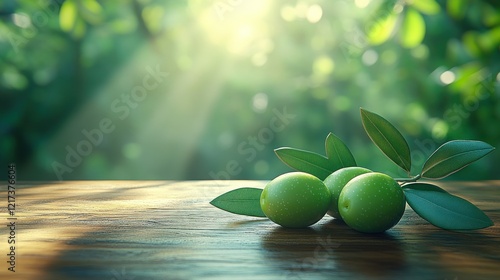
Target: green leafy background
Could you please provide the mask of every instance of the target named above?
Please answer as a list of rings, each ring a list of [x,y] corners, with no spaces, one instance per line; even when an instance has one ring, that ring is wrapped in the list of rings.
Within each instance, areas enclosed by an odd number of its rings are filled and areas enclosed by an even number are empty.
[[[52,167],[53,162],[65,164],[66,146],[75,147],[84,137],[80,131],[95,129],[103,118],[111,119],[115,127],[71,172],[64,174],[63,179],[269,179],[292,169],[279,162],[272,149],[287,146],[324,154],[324,137],[331,131],[345,142],[355,157],[358,165],[399,177],[405,174],[378,150],[364,133],[359,114],[360,107],[382,115],[401,131],[413,152],[412,164],[418,169],[433,151],[448,140],[471,139],[484,141],[497,148],[500,143],[500,85],[500,13],[494,1],[455,0],[451,1],[420,0],[416,1],[311,1],[177,1],[143,0],[106,1],[91,0],[23,1],[6,0],[0,2],[0,164],[17,163],[20,179],[57,180]],[[143,81],[149,67],[163,70],[169,76],[121,121],[109,105]],[[500,179],[498,171],[499,153],[495,152],[446,179]],[[276,133],[268,134],[277,111],[282,111],[295,115]]]

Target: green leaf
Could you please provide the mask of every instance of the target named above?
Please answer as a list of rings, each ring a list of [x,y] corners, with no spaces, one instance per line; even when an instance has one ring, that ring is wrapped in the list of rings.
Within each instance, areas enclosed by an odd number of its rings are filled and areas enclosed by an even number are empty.
[[[340,169],[346,167],[355,166],[357,165],[354,157],[347,146],[342,140],[332,133],[329,133],[325,141],[325,148],[327,157],[329,161],[333,164],[335,169]]]
[[[76,21],[74,28],[71,33],[74,38],[81,38],[85,35],[86,29],[86,25],[83,19],[79,17]]]
[[[75,3],[74,0],[67,0],[62,4],[59,15],[59,20],[60,26],[63,31],[68,31],[66,32],[72,31],[75,26],[77,17],[77,8]]]
[[[315,176],[322,180],[323,180],[336,170],[333,164],[325,157],[321,155],[308,151],[285,147],[274,150],[279,159],[287,165],[299,171],[305,172]]]
[[[500,14],[496,8],[491,5],[489,5],[485,3],[483,7],[483,22],[487,27],[491,27],[492,28],[490,32],[494,32],[495,29],[493,29],[496,25],[500,24]]]
[[[95,0],[81,0],[80,3],[83,7],[85,9],[92,13],[97,14],[101,13],[102,9],[101,5]]]
[[[438,3],[434,0],[419,0],[415,1],[412,1],[410,5],[414,8],[425,14],[432,15],[439,13],[441,9]],[[454,0],[450,2],[457,1],[455,0]]]
[[[414,10],[415,9],[408,8],[404,19],[402,32],[400,37],[402,46],[409,48],[413,48],[421,44],[424,38],[425,34],[425,28],[426,28],[424,19],[421,14]]]
[[[398,130],[388,121],[382,117],[374,113],[368,111],[361,108],[361,117],[364,128],[370,138],[381,151],[391,160],[409,173],[411,169],[411,161],[410,150],[407,142]]]
[[[80,0],[78,6],[81,16],[85,18],[86,21],[93,24],[97,24],[99,23],[101,18],[102,8],[100,4],[95,0]]]
[[[59,22],[61,30],[65,31],[71,34],[75,38],[81,38],[85,35],[86,29],[86,25],[84,20],[80,16],[77,3],[73,0],[66,0],[62,5],[59,14]]]
[[[491,219],[473,204],[462,198],[455,196],[436,186],[431,184],[421,183],[409,183],[402,187],[408,203],[417,214],[435,226],[445,229],[452,230],[471,230],[485,228],[493,225]]]
[[[462,140],[454,140],[446,143],[439,147],[425,162],[421,173],[423,178],[438,179],[443,178],[451,174],[460,170],[475,161],[483,157],[495,149],[494,147],[482,141]]]
[[[231,213],[249,216],[262,217],[266,217],[261,209],[260,204],[260,197],[263,190],[256,188],[240,188],[225,193],[217,197],[210,202],[210,204],[218,208]]]
[[[467,10],[468,2],[467,0],[454,0],[452,1],[448,1],[446,2],[446,6],[448,14],[455,18],[459,19],[463,18]]]
[[[378,45],[383,43],[388,40],[391,36],[396,25],[397,18],[397,14],[392,13],[387,16],[376,21],[372,22],[368,26],[368,30],[367,38],[369,42],[373,45]]]

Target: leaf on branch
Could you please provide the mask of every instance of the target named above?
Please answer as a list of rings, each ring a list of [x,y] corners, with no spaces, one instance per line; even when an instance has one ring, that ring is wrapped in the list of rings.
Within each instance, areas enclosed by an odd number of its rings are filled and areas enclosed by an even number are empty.
[[[489,217],[477,207],[465,199],[455,196],[434,185],[425,183],[409,183],[402,187],[408,203],[417,214],[435,226],[441,228],[449,230],[472,230],[485,228],[494,224]]]
[[[386,156],[403,169],[409,173],[411,169],[411,159],[409,146],[408,144],[402,135],[389,121],[378,115],[361,108],[361,116],[363,125],[366,132],[372,141]]]
[[[262,217],[266,217],[261,209],[260,204],[260,197],[263,190],[256,188],[240,188],[225,193],[217,197],[210,202],[210,204],[222,210],[236,214],[249,216]]]
[[[322,180],[323,180],[336,170],[334,165],[325,157],[316,153],[298,149],[284,147],[282,148],[275,149],[275,152],[279,159],[287,165],[299,171],[305,172],[315,176]]]
[[[329,133],[325,141],[325,148],[327,157],[330,162],[334,164],[334,168],[338,170],[345,167],[355,166],[357,165],[354,157],[347,146],[342,140],[332,133]]]
[[[454,140],[446,143],[439,147],[427,160],[424,164],[422,171],[422,177],[432,179],[440,179],[458,171],[477,160],[485,156],[496,148],[482,141],[462,140]]]

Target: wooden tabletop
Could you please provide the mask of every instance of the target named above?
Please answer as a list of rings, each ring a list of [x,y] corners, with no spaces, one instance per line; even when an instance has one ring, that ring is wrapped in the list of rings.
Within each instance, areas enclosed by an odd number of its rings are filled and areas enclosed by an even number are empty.
[[[383,234],[373,235],[361,234],[327,216],[310,228],[297,230],[285,229],[265,219],[234,215],[210,206],[209,201],[222,193],[241,187],[265,187],[264,181],[70,181],[66,182],[48,182],[18,183],[16,187],[16,207],[14,216],[8,216],[6,184],[2,185],[2,225],[0,244],[2,257],[0,279],[270,279],[333,279],[338,278],[361,279],[500,279],[500,181],[438,183],[442,187],[472,202],[485,212],[496,224],[492,227],[478,231],[455,232],[438,229],[421,219],[408,206],[400,224]],[[13,234],[9,228],[10,222],[15,222],[15,272],[8,271],[10,246],[7,238]]]

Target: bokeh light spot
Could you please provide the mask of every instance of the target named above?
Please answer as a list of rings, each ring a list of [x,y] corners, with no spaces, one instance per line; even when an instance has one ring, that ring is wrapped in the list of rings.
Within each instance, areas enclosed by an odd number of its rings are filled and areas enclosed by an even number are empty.
[[[404,7],[403,5],[398,2],[398,3],[395,4],[393,10],[396,14],[398,14],[402,12]]]
[[[316,23],[321,20],[323,12],[322,8],[319,5],[315,4],[311,6],[310,6],[307,12],[307,13],[306,17],[308,21],[312,23]]]
[[[230,148],[233,144],[235,140],[234,134],[228,131],[221,133],[218,138],[218,142],[220,146],[224,149]]]
[[[254,54],[251,59],[252,63],[256,66],[263,66],[267,61],[267,55],[265,53],[261,52]]]
[[[439,120],[433,125],[432,130],[432,135],[434,139],[440,140],[445,138],[446,137],[449,130],[448,124],[444,121],[443,120]]]
[[[287,6],[282,7],[280,12],[281,16],[285,21],[290,22],[296,19],[295,9],[292,7],[287,5]]]
[[[423,60],[428,58],[429,54],[429,50],[427,46],[423,44],[420,44],[420,45],[416,47],[411,50],[411,54],[416,58],[421,59]]]
[[[383,52],[381,56],[381,60],[384,64],[389,65],[393,64],[395,63],[397,59],[397,55],[394,51],[390,50],[387,50]]]
[[[369,4],[372,1],[368,0],[355,0],[354,2],[357,7],[360,8],[366,8]]]
[[[326,100],[328,98],[329,94],[328,88],[320,87],[313,90],[312,95],[315,99],[322,100]]]
[[[23,13],[14,13],[12,16],[12,22],[17,26],[21,28],[27,28],[31,26],[31,21],[29,16]]]
[[[408,105],[406,111],[408,115],[411,119],[416,121],[420,123],[423,123],[427,118],[427,114],[423,107],[418,103],[412,103]]]
[[[316,59],[315,60],[313,64],[313,70],[314,74],[324,75],[328,75],[332,73],[334,69],[334,64],[333,60],[329,57],[325,55],[321,56]]]
[[[142,151],[141,146],[136,143],[131,142],[124,145],[123,148],[122,152],[124,156],[128,159],[135,159],[139,157],[141,155]]]
[[[368,50],[364,52],[362,56],[362,61],[366,66],[370,66],[376,63],[378,59],[378,54],[376,51],[372,50]]]
[[[303,2],[298,2],[296,6],[295,7],[295,14],[300,18],[305,18],[307,14],[308,8],[309,8],[308,4],[307,4]]]
[[[439,78],[441,82],[445,85],[448,85],[454,82],[455,80],[455,74],[451,71],[446,71],[442,73]]]
[[[269,172],[269,164],[266,162],[268,161],[260,160],[254,164],[254,170],[256,174],[261,176],[264,175]]]
[[[268,98],[267,94],[263,93],[258,93],[254,95],[252,101],[252,106],[255,112],[262,112],[266,110],[268,105]]]
[[[339,96],[335,98],[335,108],[340,111],[348,111],[351,107],[351,101],[348,97],[344,96]]]

